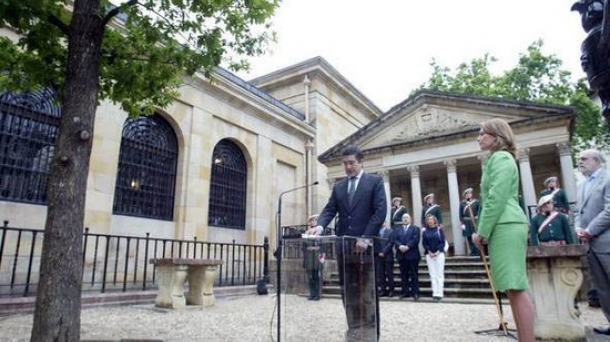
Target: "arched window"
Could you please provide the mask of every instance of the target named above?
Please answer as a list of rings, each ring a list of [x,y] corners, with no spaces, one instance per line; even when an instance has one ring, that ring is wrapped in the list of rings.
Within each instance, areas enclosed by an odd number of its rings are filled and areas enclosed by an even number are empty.
[[[178,149],[177,138],[171,126],[158,113],[151,116],[128,119],[123,128],[113,208],[114,214],[169,220],[173,220],[173,212]]]
[[[212,159],[211,188],[210,192],[208,225],[223,227],[241,229],[245,229],[246,206],[247,184],[247,165],[243,153],[237,145],[229,140],[223,139],[214,148]]]
[[[56,100],[56,93],[48,88],[37,91],[18,93],[7,92],[0,94],[0,200],[31,203],[36,204],[47,204],[47,186],[50,164],[53,154],[55,144],[59,131],[61,111]]]

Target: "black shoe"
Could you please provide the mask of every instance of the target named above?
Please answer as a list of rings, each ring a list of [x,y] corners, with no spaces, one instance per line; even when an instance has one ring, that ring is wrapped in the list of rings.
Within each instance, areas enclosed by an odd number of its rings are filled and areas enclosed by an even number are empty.
[[[379,294],[379,297],[387,297],[388,295],[388,293],[387,292],[383,292]]]
[[[394,297],[394,293],[395,292],[391,291],[388,293],[388,297]]]
[[[320,297],[318,296],[314,297],[311,299],[314,301],[319,301],[320,299]]]
[[[595,333],[600,334],[606,335],[610,335],[610,327],[597,327],[593,329]]]
[[[410,297],[406,294],[401,294],[399,298],[402,299]]]
[[[413,298],[414,301],[418,301],[419,297],[419,295],[414,295]]]

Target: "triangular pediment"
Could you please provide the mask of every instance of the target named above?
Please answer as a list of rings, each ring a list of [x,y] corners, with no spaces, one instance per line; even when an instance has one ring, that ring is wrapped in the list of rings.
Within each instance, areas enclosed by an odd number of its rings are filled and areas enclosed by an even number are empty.
[[[449,139],[458,139],[466,135],[472,135],[478,128],[481,122],[494,118],[500,118],[516,125],[528,125],[540,121],[572,118],[575,110],[571,107],[541,104],[532,102],[458,94],[424,90],[416,93],[401,103],[392,108],[382,116],[363,127],[336,145],[319,156],[319,160],[323,162],[338,157],[344,147],[350,145],[358,146],[364,151],[379,151],[397,146],[415,146],[433,141],[445,141]]]
[[[454,133],[461,131],[470,130],[476,127],[482,122],[489,119],[500,117],[510,122],[511,121],[522,119],[523,116],[494,114],[487,112],[474,109],[464,109],[425,104],[411,111],[407,109],[403,112],[395,114],[393,119],[388,121],[382,126],[376,128],[374,133],[368,136],[365,140],[361,142],[361,146],[366,149],[421,139],[441,134]]]

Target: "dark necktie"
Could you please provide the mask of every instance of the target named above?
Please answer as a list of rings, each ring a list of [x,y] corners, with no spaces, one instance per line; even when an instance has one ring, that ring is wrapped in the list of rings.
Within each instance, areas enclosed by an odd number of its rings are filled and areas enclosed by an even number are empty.
[[[352,202],[352,200],[355,192],[356,182],[357,177],[355,176],[351,176],[353,177],[349,177],[348,199],[350,205]]]

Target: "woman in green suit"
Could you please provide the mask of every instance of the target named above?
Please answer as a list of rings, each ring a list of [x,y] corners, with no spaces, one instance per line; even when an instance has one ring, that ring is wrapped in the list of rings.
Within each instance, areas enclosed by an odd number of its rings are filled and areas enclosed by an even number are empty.
[[[526,269],[526,260],[528,229],[526,216],[519,205],[518,198],[519,175],[516,160],[517,151],[512,130],[506,121],[499,119],[492,119],[482,123],[477,141],[481,149],[491,152],[483,163],[481,183],[481,200],[482,206],[478,221],[478,233],[473,235],[473,239],[481,248],[483,243],[487,242],[489,246],[491,269],[491,280],[498,291],[506,292],[517,328],[520,342],[535,342],[534,327],[534,307],[526,291],[529,286]]]

